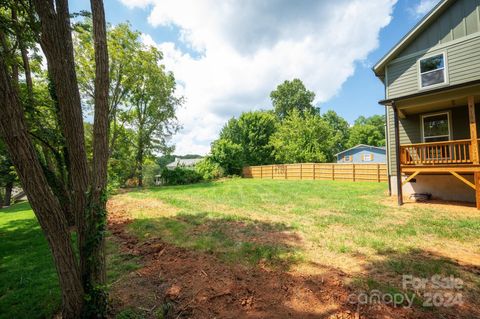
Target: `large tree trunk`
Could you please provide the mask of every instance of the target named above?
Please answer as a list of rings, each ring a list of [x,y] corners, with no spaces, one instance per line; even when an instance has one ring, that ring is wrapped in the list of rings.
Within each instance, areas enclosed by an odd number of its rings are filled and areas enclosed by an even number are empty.
[[[9,206],[11,205],[12,192],[13,188],[13,182],[8,182],[5,187],[5,196],[4,205],[8,207]]]
[[[86,315],[89,317],[93,315],[106,317],[107,307],[107,296],[104,289],[97,289],[101,285],[105,285],[106,281],[105,254],[106,206],[107,164],[109,155],[108,146],[108,117],[109,108],[108,103],[109,75],[105,15],[102,0],[91,0],[93,27],[93,35],[95,51],[95,62],[96,68],[94,97],[95,101],[95,109],[93,133],[93,167],[92,182],[86,221],[86,246],[84,265],[82,269],[82,277],[85,291],[92,299],[88,304]],[[90,309],[94,309],[92,313],[88,313]]]
[[[40,22],[41,35],[40,43],[47,60],[48,68],[54,87],[54,92],[58,108],[58,119],[65,142],[66,165],[68,173],[68,196],[71,200],[77,231],[77,240],[80,258],[78,263],[73,249],[65,211],[60,202],[63,196],[56,196],[48,182],[47,176],[38,157],[27,130],[22,105],[19,99],[18,80],[18,70],[13,69],[13,76],[9,75],[6,54],[0,54],[0,130],[27,196],[48,241],[54,258],[62,292],[63,308],[62,312],[63,318],[101,318],[106,316],[105,259],[104,255],[106,219],[106,193],[108,150],[108,55],[107,50],[105,17],[102,0],[91,0],[93,22],[96,66],[93,171],[89,171],[85,148],[83,121],[79,90],[75,70],[70,20],[67,0],[32,0]],[[4,36],[0,33],[4,53],[9,53]],[[21,56],[29,63],[24,51]]]
[[[71,239],[66,220],[59,203],[49,187],[38,158],[27,131],[22,106],[18,97],[18,91],[12,85],[12,79],[8,74],[8,69],[3,55],[0,55],[0,114],[0,133],[6,145],[12,161],[31,205],[44,232],[51,249],[59,279],[62,293],[62,312],[63,318],[79,318],[82,310],[84,297],[80,274],[74,251],[71,244]]]
[[[68,4],[68,0],[56,0],[54,5],[50,0],[33,0],[35,8],[40,20],[41,30],[41,36],[40,43],[47,60],[49,73],[55,86],[55,91],[58,102],[60,119],[59,120],[65,140],[68,153],[68,159],[69,175],[73,189],[72,204],[75,214],[75,222],[78,233],[78,242],[80,253],[85,249],[85,235],[84,222],[86,206],[86,200],[90,176],[85,149],[83,120],[80,96],[76,76]]]

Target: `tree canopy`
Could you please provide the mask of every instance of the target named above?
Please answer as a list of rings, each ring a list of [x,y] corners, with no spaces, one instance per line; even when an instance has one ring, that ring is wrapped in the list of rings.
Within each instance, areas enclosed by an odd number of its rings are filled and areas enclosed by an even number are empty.
[[[293,109],[287,116],[277,130],[272,136],[270,143],[274,149],[275,160],[280,163],[322,162],[327,161],[332,148],[332,144],[333,131],[329,124],[320,116],[316,114],[310,113],[301,114],[299,110]]]
[[[294,79],[291,81],[286,80],[282,84],[278,85],[276,89],[270,93],[270,96],[275,114],[281,119],[285,118],[289,112],[296,108],[301,114],[319,111],[312,104],[315,98],[314,92],[307,90],[301,79]]]
[[[375,146],[385,146],[385,115],[374,115],[367,118],[361,115],[354,123],[350,130],[350,134],[347,146],[352,147],[359,144],[363,144]]]

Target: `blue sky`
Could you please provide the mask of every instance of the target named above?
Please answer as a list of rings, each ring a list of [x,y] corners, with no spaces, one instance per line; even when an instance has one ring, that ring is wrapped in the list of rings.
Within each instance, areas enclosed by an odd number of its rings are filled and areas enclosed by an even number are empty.
[[[333,109],[351,123],[360,115],[382,114],[384,110],[376,102],[384,97],[384,86],[373,74],[371,67],[378,60],[436,4],[439,0],[340,0],[334,1],[244,0],[219,2],[214,0],[104,0],[107,20],[114,25],[128,20],[142,35],[142,39],[147,44],[156,46],[165,53],[164,63],[168,69],[174,72],[178,85],[178,94],[186,97],[186,103],[179,111],[178,116],[183,128],[173,139],[178,154],[195,153],[206,154],[209,149],[209,145],[227,119],[250,109],[270,109],[269,92],[282,82],[297,77],[303,80],[308,88],[316,92],[318,105],[322,111]],[[70,11],[89,10],[88,1],[76,0],[70,2]]]

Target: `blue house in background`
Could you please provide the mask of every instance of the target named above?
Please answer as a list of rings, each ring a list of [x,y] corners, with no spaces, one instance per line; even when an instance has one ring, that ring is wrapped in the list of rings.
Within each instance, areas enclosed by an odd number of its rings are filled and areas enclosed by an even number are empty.
[[[365,163],[363,164],[372,163],[386,163],[386,151],[385,147],[381,147],[371,146],[363,144],[360,144],[336,154],[335,155],[337,159],[337,163]]]

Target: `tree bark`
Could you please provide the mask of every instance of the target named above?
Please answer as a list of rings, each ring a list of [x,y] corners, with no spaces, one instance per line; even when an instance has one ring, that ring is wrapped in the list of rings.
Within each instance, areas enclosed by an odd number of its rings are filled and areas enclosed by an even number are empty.
[[[136,166],[137,164],[137,171],[138,185],[139,187],[143,187],[143,167],[144,155],[143,144],[141,140],[142,139],[140,139],[138,147],[137,155],[136,162],[137,160]]]
[[[56,0],[53,6],[53,1],[45,0],[34,0],[34,5],[40,20],[41,35],[40,43],[47,60],[49,73],[55,86],[55,91],[59,108],[59,120],[65,140],[68,156],[69,176],[73,187],[72,205],[75,213],[75,217],[78,234],[78,242],[80,253],[85,244],[85,235],[84,222],[87,194],[90,174],[88,166],[85,148],[83,120],[80,97],[76,75],[74,60],[70,20],[67,0]]]
[[[13,186],[13,182],[8,182],[5,187],[5,196],[4,205],[8,207],[9,206],[11,205],[11,201]]]
[[[86,293],[91,297],[85,314],[89,317],[93,315],[97,317],[106,317],[107,311],[107,296],[104,286],[106,282],[105,251],[106,209],[107,164],[109,155],[108,146],[108,138],[109,108],[108,101],[109,81],[108,52],[107,47],[105,14],[102,0],[91,0],[93,27],[93,36],[95,52],[95,85],[94,96],[95,108],[93,132],[93,167],[92,182],[86,220],[86,247],[84,265],[82,269],[82,277]]]
[[[8,68],[2,55],[0,55],[0,114],[0,132],[30,203],[44,232],[52,253],[60,283],[62,295],[62,318],[79,318],[83,307],[83,288],[81,283],[80,274],[74,251],[71,244],[71,239],[65,218],[60,205],[48,185],[40,163],[27,131],[22,105],[19,99],[17,90],[13,85],[12,79],[8,74]]]

